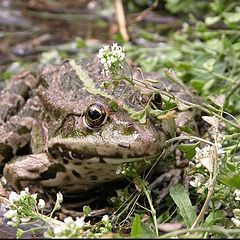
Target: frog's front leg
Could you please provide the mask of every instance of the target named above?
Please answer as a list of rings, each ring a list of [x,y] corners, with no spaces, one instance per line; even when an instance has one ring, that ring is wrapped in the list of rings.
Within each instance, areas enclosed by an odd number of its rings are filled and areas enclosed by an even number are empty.
[[[56,172],[54,172],[54,167],[55,163],[53,161],[49,160],[48,156],[44,153],[40,153],[42,154],[33,154],[16,158],[5,165],[3,172],[3,176],[5,177],[6,181],[12,185],[16,191],[19,191],[25,187],[28,187],[37,185],[41,185],[39,181],[46,179],[46,174],[47,178],[51,178],[51,174],[53,179],[55,174],[56,177]]]

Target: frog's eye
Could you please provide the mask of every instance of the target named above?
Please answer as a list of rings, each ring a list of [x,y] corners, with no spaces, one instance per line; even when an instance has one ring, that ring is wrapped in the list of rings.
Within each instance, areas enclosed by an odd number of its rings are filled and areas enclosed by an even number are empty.
[[[152,100],[152,102],[154,105],[155,106],[159,109],[162,109],[162,98],[160,94],[161,93],[156,92],[158,93],[154,93]]]
[[[86,110],[84,117],[85,122],[88,128],[96,128],[101,126],[106,122],[107,118],[107,114],[105,109],[103,105],[99,103],[93,103],[95,104],[91,104]]]

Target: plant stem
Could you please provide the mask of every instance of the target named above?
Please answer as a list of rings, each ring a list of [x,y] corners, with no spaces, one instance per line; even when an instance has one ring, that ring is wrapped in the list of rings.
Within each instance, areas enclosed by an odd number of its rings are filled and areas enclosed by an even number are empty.
[[[144,184],[142,184],[143,190],[148,200],[150,206],[151,212],[152,215],[155,228],[156,236],[158,236],[158,230],[157,223],[156,212],[155,208],[154,208],[152,203],[152,199],[150,195],[150,192],[146,187],[144,183],[145,182],[141,182]]]

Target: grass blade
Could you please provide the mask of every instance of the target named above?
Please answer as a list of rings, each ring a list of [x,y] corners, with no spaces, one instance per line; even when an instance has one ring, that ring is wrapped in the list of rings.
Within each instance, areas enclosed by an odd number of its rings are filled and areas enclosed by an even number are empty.
[[[177,184],[170,189],[170,194],[173,199],[175,203],[178,207],[180,212],[180,214],[184,220],[185,223],[188,228],[190,228],[196,218],[196,214],[195,209],[192,205],[189,197],[187,192],[183,186],[179,184]]]

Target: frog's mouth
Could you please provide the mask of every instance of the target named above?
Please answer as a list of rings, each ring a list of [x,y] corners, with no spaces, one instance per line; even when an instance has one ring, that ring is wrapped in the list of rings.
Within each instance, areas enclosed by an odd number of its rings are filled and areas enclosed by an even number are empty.
[[[106,150],[103,150],[103,147],[97,148],[99,147],[91,147],[90,144],[86,145],[86,144],[79,145],[77,149],[76,143],[69,144],[69,142],[59,141],[52,141],[49,143],[48,150],[49,154],[55,159],[59,159],[60,158],[64,160],[71,161],[76,162],[74,163],[85,161],[95,163],[99,162],[101,163],[118,164],[130,162],[143,161],[152,161],[157,159],[161,155],[160,146],[158,151],[152,152],[152,154],[143,152],[139,153],[141,154],[134,155],[127,149],[123,149],[114,146],[106,147]]]

